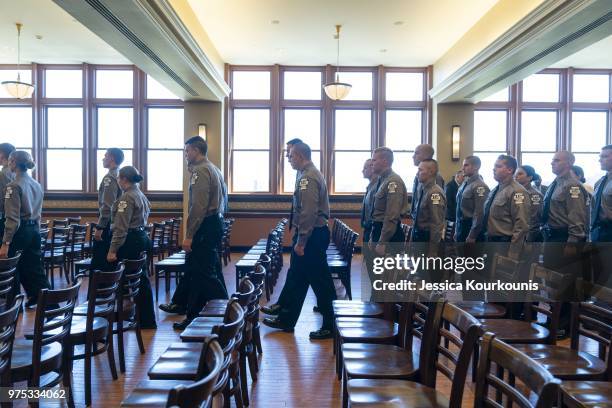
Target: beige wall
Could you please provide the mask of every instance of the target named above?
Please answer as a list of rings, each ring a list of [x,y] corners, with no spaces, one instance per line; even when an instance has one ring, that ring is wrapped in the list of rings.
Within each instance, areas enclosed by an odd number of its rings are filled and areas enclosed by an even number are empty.
[[[446,181],[460,168],[463,158],[471,154],[473,150],[473,131],[474,123],[473,118],[474,104],[438,104],[434,106],[434,146],[436,149],[436,158],[440,167],[440,173]],[[454,125],[459,125],[461,129],[460,161],[452,161],[451,156],[451,127]]]

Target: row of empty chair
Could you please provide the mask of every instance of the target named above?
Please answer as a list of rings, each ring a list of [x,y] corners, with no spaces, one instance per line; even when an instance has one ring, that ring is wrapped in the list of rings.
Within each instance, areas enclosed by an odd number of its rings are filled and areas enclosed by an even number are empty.
[[[346,294],[349,300],[352,300],[351,275],[352,260],[355,248],[355,244],[359,235],[355,232],[344,222],[336,218],[334,219],[330,236],[330,243],[326,252],[328,265],[333,279],[339,279],[345,288]]]

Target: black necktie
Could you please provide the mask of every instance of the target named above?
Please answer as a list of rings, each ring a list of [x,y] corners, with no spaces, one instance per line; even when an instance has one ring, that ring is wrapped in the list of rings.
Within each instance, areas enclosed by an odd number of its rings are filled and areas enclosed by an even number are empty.
[[[456,217],[455,222],[458,223],[462,220],[461,202],[464,191],[468,183],[467,182],[467,181],[463,183],[462,184],[457,194],[456,199]]]
[[[608,180],[608,176],[607,174],[601,178],[598,185],[597,189],[595,190],[594,199],[594,205],[591,209],[591,230],[597,225],[600,211],[603,192],[606,184]]]
[[[489,195],[488,199],[485,205],[483,216],[483,234],[486,233],[487,229],[489,216],[491,207],[496,195],[498,192],[500,187],[499,184],[489,193]]]
[[[542,225],[546,224],[548,220],[550,211],[550,204],[552,196],[553,193],[557,185],[557,180],[555,179],[548,188],[545,195],[543,203],[542,220]]]
[[[291,209],[289,223],[289,231],[291,231],[292,227],[293,216],[294,208],[294,200],[298,184],[299,175],[299,171],[296,175],[296,177],[294,185],[294,193],[292,197],[291,204]]]
[[[418,190],[419,182],[418,178],[419,177],[415,176],[413,185],[412,196],[412,203],[411,214],[410,214],[414,221],[417,211],[417,207],[416,203]]]

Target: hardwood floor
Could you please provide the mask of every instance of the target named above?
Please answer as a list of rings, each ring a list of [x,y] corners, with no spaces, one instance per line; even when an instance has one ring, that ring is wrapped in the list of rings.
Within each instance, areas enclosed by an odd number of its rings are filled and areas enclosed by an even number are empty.
[[[260,370],[258,382],[251,384],[249,380],[250,406],[256,408],[274,408],[281,407],[310,408],[341,407],[340,383],[336,380],[331,340],[311,341],[308,337],[309,332],[320,327],[321,321],[320,316],[311,310],[317,301],[310,290],[294,333],[284,333],[262,326],[262,346],[264,352],[260,359]],[[146,354],[140,355],[133,331],[126,335],[126,372],[113,382],[105,354],[95,357],[92,365],[93,379],[93,407],[118,407],[121,402],[141,380],[146,379],[148,370],[170,343],[180,341],[178,334],[172,328],[172,323],[183,318],[181,316],[169,315],[157,309],[158,330],[143,330]],[[75,401],[78,406],[84,406],[83,360],[74,363],[73,376]],[[355,297],[359,297],[361,257],[356,255],[353,262],[352,283]],[[24,314],[19,323],[17,336],[21,337],[24,331],[32,328],[34,312],[29,310]],[[224,268],[224,275],[230,292],[235,288],[234,268],[232,263]],[[466,388],[463,406],[470,407],[473,403],[473,386],[470,382]],[[438,389],[450,395],[450,382],[440,375]],[[283,271],[273,294],[273,300],[277,298],[283,285],[286,271]],[[162,281],[160,291],[160,304],[169,301],[170,292],[167,296]],[[58,406],[57,402],[41,401],[41,406]],[[240,259],[241,254],[233,253],[232,258],[234,262]],[[343,287],[338,287],[339,296],[344,296]],[[83,288],[79,298],[84,302],[85,292]],[[16,388],[25,388],[25,384],[18,384]]]

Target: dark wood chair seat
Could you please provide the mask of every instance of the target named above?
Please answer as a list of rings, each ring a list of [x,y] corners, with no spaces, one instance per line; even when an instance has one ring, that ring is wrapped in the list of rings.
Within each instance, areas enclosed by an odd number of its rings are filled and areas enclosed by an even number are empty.
[[[381,319],[361,318],[343,318],[336,318],[336,325],[339,336],[343,339],[343,342],[360,342],[379,343],[387,340],[392,341],[397,337],[399,330],[399,326],[397,323]]]
[[[514,347],[536,361],[543,365],[553,376],[562,380],[576,380],[583,379],[604,380],[606,375],[607,368],[606,363],[595,356],[586,352],[576,351],[569,348],[555,345],[535,344],[515,344]]]
[[[26,339],[16,339],[13,344],[12,358],[11,363],[11,381],[16,382],[26,381],[31,377],[32,363],[32,355],[33,341]],[[41,367],[41,372],[47,373],[55,367],[61,365],[62,353],[62,346],[58,341],[42,346],[40,363]],[[41,388],[45,385],[41,379]]]
[[[86,316],[81,315],[77,316],[75,313],[72,320],[70,332],[70,339],[73,344],[78,344],[79,340],[84,341],[86,333]],[[94,318],[92,328],[93,337],[97,339],[105,334],[108,329],[108,321],[103,318]],[[45,333],[49,336],[59,334],[61,331],[61,327]],[[25,338],[29,340],[33,338],[33,332],[25,333]]]
[[[565,381],[561,383],[560,392],[562,404],[561,407],[578,408],[596,408],[612,408],[612,382],[594,381]]]
[[[136,387],[128,397],[121,404],[122,407],[158,407],[163,408],[167,407],[168,397],[169,392],[173,387],[189,385],[194,383],[194,381],[166,380],[142,380]]]
[[[193,320],[185,329],[180,335],[181,340],[184,342],[202,342],[204,338],[208,337],[211,335],[213,327],[219,325],[223,323],[223,316],[219,317],[199,317]]]
[[[480,319],[493,318],[505,318],[507,311],[504,306],[498,304],[479,301],[466,301],[464,302],[455,303],[458,307],[467,312],[476,318]]]
[[[418,373],[419,365],[419,354],[414,352],[410,353],[405,349],[401,347],[393,345],[358,343],[347,343],[342,345],[342,353],[344,364],[344,368],[349,378],[380,378],[379,374],[384,373],[383,378],[411,379]]]
[[[150,379],[155,380],[194,380],[198,371],[199,360],[197,357],[201,354],[203,346],[202,342],[181,343],[177,342],[170,345],[150,369],[148,373]]]
[[[415,407],[424,408],[428,407],[437,408],[447,408],[451,405],[448,397],[434,389],[415,382],[398,380],[362,379],[353,379],[348,382],[350,407],[370,407],[374,408],[383,407]]]
[[[244,255],[243,255],[241,259],[248,260],[257,260],[259,259],[261,254],[265,253],[265,251],[259,251],[252,253],[250,252]]]
[[[333,305],[334,317],[382,317],[384,313],[383,307],[380,304],[372,302],[363,302],[339,300],[334,300]]]
[[[348,266],[348,262],[344,260],[328,260],[328,264],[330,269],[339,268],[345,268]]]
[[[550,337],[550,333],[548,329],[536,323],[509,319],[481,319],[483,330],[495,333],[497,338],[508,343],[544,343]]]

